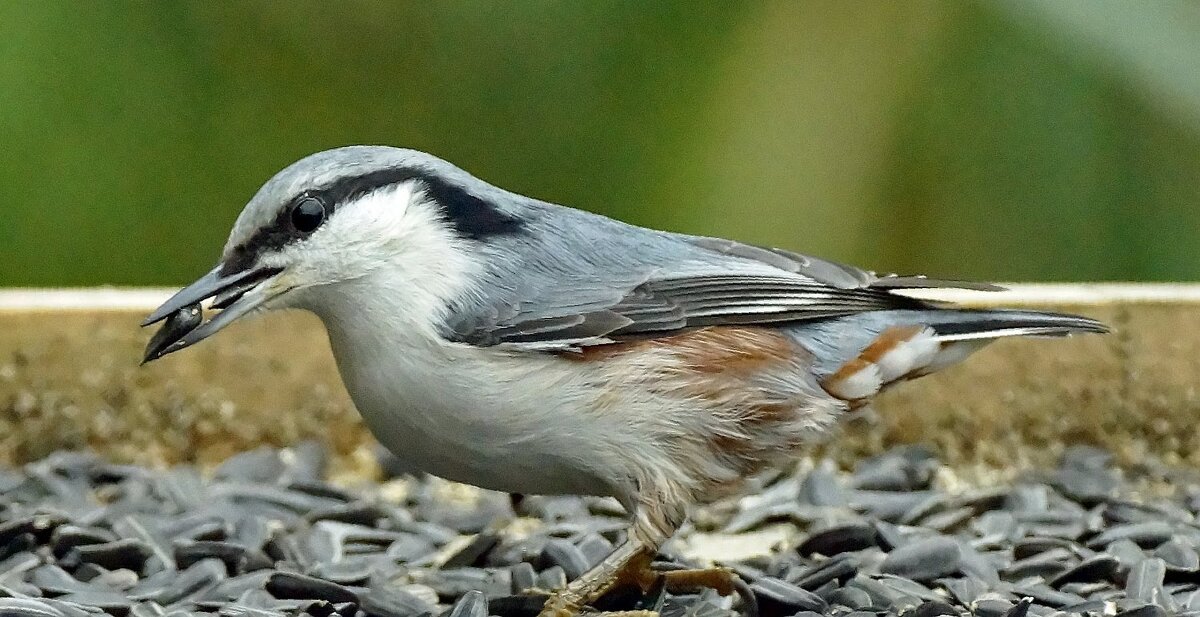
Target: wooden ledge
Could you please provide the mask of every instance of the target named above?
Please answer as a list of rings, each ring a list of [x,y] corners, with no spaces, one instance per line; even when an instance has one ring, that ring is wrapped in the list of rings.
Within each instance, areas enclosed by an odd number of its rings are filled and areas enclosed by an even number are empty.
[[[1200,283],[1001,283],[1005,291],[993,292],[947,289],[909,291],[909,295],[947,301],[975,307],[998,306],[1109,306],[1117,304],[1200,304]],[[18,288],[0,289],[0,311],[151,311],[173,294],[178,288],[137,288],[100,287],[96,288]]]
[[[137,327],[142,318],[174,289],[100,289],[9,289],[0,294],[0,462],[19,463],[60,448],[92,447],[120,460],[154,464],[185,460],[209,462],[262,443],[283,444],[314,436],[330,442],[346,464],[367,461],[372,443],[342,389],[319,321],[303,313],[277,314],[243,323],[187,352],[139,368],[140,353],[151,332]],[[992,293],[940,290],[931,295],[970,306],[1022,306],[1081,313],[1112,325],[1115,333],[1107,336],[1079,336],[1064,340],[1009,340],[996,343],[956,368],[904,385],[880,399],[876,423],[852,422],[830,443],[827,451],[847,460],[895,443],[928,443],[954,464],[1011,467],[1044,464],[1066,444],[1091,443],[1111,448],[1130,463],[1149,457],[1200,466],[1200,306],[1200,284],[1012,284],[1009,291]]]

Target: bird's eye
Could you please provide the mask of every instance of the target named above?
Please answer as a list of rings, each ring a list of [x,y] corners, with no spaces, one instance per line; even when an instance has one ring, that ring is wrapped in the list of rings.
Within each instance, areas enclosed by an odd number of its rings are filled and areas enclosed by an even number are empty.
[[[304,233],[312,232],[323,223],[326,216],[326,210],[323,202],[315,197],[305,197],[293,207],[291,213],[291,222],[295,229]]]

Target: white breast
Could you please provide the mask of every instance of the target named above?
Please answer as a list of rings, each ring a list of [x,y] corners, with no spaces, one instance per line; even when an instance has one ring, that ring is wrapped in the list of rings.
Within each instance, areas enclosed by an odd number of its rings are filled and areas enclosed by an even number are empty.
[[[360,322],[350,331],[333,323],[329,328],[331,343],[343,381],[366,424],[385,447],[412,466],[445,478],[497,490],[526,493],[614,495],[613,481],[620,471],[605,467],[614,447],[604,426],[583,409],[591,395],[575,383],[578,375],[553,357],[526,357],[517,361],[501,352],[448,343],[377,324]]]

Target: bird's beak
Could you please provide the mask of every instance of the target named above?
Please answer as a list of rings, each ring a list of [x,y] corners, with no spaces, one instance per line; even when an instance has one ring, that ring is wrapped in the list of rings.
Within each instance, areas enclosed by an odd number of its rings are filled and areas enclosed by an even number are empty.
[[[147,317],[142,323],[143,327],[165,320],[167,321],[151,340],[146,349],[143,364],[191,346],[211,336],[240,317],[252,311],[274,297],[264,284],[278,275],[283,269],[272,267],[253,268],[230,274],[222,274],[222,267],[218,266],[196,281],[176,293]],[[202,321],[200,303],[212,299],[212,307],[221,311],[207,322]]]

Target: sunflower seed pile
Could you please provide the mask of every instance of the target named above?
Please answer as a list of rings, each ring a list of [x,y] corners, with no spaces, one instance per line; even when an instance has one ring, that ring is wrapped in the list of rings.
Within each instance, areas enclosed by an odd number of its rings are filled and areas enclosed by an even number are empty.
[[[161,471],[107,463],[89,454],[59,453],[19,469],[0,470],[0,617],[85,617],[96,614],[137,617],[310,615],[314,617],[518,617],[535,615],[548,590],[559,588],[603,558],[624,535],[624,522],[615,503],[606,499],[526,497],[470,490],[436,480],[401,479],[348,490],[325,481],[326,452],[314,443],[281,450],[264,448],[233,457],[209,475],[187,466]],[[1105,453],[1085,447],[1069,450],[1059,468],[1000,487],[951,491],[935,479],[941,466],[928,451],[911,447],[892,450],[843,473],[823,464],[803,473],[761,479],[754,494],[708,507],[664,549],[657,568],[697,567],[707,557],[732,568],[744,582],[732,598],[709,591],[685,595],[629,590],[614,592],[597,607],[604,610],[655,610],[665,617],[868,615],[1200,615],[1200,491],[1192,480],[1177,478],[1174,495],[1142,499]]]

